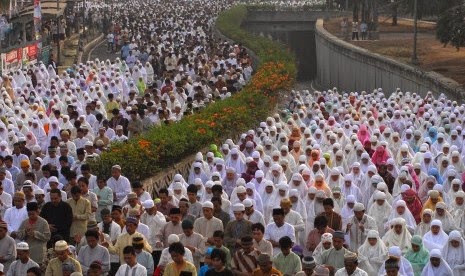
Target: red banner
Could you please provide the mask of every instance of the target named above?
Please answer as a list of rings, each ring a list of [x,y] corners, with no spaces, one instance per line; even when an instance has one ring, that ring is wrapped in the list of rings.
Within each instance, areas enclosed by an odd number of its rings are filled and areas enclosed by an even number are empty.
[[[37,58],[37,44],[35,44],[27,46],[28,50],[27,56],[29,57],[29,60],[33,60],[33,59]]]

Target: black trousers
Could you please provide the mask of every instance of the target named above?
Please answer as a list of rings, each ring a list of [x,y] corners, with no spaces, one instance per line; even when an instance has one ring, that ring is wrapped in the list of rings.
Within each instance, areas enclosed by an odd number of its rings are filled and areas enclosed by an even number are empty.
[[[120,266],[120,263],[112,263],[114,262],[110,263],[110,269],[109,276],[113,276],[116,275],[117,272]]]
[[[153,259],[154,263],[154,267],[156,268],[158,266],[161,256],[162,251],[160,250],[158,251],[153,251],[152,254]]]

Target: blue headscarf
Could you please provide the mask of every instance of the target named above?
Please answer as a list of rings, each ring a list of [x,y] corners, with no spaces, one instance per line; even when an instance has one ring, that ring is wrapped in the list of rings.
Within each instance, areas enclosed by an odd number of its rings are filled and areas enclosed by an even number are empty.
[[[431,126],[428,131],[427,138],[428,136],[431,140],[432,145],[437,139],[437,136],[438,132],[436,127],[435,126]]]
[[[443,180],[439,173],[438,169],[436,168],[431,168],[428,173],[430,177],[431,176],[434,176],[437,182],[437,183],[442,185],[443,184]]]

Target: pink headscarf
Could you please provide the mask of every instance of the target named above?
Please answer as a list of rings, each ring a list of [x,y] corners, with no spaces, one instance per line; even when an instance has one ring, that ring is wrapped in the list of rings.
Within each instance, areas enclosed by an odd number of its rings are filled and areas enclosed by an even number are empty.
[[[406,164],[409,173],[412,178],[412,179],[414,182],[416,187],[416,191],[418,191],[420,186],[419,178],[418,177],[414,170],[414,168],[412,164]]]
[[[366,125],[364,124],[362,124],[359,129],[357,133],[357,136],[360,142],[361,142],[363,146],[367,140],[368,142],[370,138],[370,134]]]
[[[378,166],[383,163],[386,163],[390,156],[389,155],[386,149],[382,146],[378,146],[373,154],[372,158],[372,162],[377,166]]]

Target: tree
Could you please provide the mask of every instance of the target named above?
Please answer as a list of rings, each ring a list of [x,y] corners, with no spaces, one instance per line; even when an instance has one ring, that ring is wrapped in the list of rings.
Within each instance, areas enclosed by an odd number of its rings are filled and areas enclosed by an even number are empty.
[[[436,33],[437,38],[445,47],[449,44],[453,45],[459,51],[461,47],[465,47],[465,8],[462,4],[453,8],[446,10],[440,17],[438,21]]]

